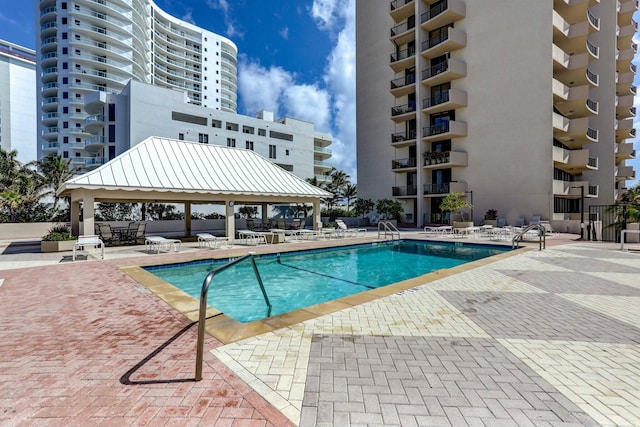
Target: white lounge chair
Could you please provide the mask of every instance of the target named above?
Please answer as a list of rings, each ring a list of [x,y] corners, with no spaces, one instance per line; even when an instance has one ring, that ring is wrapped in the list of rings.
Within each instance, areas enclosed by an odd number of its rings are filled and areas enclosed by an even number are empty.
[[[197,239],[199,247],[209,247],[213,249],[218,248],[220,243],[224,242],[226,247],[229,248],[229,240],[225,237],[221,237],[215,236],[209,233],[197,233]]]
[[[99,236],[95,235],[86,235],[84,236],[79,236],[77,241],[73,244],[73,251],[72,258],[74,262],[76,259],[78,249],[79,250],[86,251],[90,247],[93,249],[100,249],[101,259],[104,259],[104,243]]]
[[[160,253],[160,252],[164,247],[168,251],[172,249],[173,251],[178,252],[182,242],[178,239],[168,239],[161,236],[145,236],[145,250],[150,251],[156,250],[156,253]]]
[[[366,228],[349,228],[343,220],[337,219],[336,218],[336,223],[338,227],[338,228],[337,232],[342,235],[344,235],[349,234],[359,236],[360,234],[364,234],[368,231],[367,230]]]
[[[268,243],[266,238],[267,234],[273,234],[271,233],[259,232],[248,230],[238,230],[238,236],[240,241],[246,245],[257,245],[261,243],[266,244]]]

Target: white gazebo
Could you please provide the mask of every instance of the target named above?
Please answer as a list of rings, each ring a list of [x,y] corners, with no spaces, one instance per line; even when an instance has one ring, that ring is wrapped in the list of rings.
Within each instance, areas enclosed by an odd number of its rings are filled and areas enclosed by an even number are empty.
[[[74,234],[94,234],[94,202],[113,202],[122,203],[143,202],[184,203],[187,235],[191,234],[191,203],[225,203],[226,235],[232,239],[235,234],[234,204],[262,204],[264,219],[268,204],[281,203],[312,203],[314,229],[320,225],[320,199],[332,197],[333,195],[286,171],[253,151],[156,137],[150,137],[98,168],[65,182],[56,193],[61,197],[70,197],[72,230]],[[83,230],[80,229],[80,202],[82,202]]]

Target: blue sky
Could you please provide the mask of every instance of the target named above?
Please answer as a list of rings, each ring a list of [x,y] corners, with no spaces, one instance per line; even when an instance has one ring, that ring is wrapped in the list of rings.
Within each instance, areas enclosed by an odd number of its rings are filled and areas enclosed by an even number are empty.
[[[319,131],[330,133],[333,137],[331,163],[337,168],[343,170],[356,180],[355,149],[355,0],[154,0],[160,8],[173,16],[229,38],[239,47],[239,94],[238,113],[254,116],[257,111],[264,109],[275,111],[276,117],[289,116],[313,122]],[[34,0],[0,0],[0,38],[33,49],[35,45],[34,18]]]
[[[285,115],[313,122],[318,130],[333,134],[333,165],[346,172],[356,181],[355,150],[356,131],[355,120],[355,0],[154,0],[160,8],[174,16],[227,37],[237,44],[239,52],[239,114],[254,115],[259,109],[273,110],[278,118]],[[35,47],[34,18],[34,2],[30,0],[0,0],[0,38],[31,48]],[[634,141],[638,154],[636,159],[627,161],[627,165],[634,165],[638,179],[626,182],[629,187],[640,182],[640,138]],[[640,136],[640,115],[634,120]],[[634,82],[640,89],[640,73]],[[640,53],[634,62],[640,63]],[[635,41],[640,41],[636,34]],[[640,106],[637,98],[635,104]]]

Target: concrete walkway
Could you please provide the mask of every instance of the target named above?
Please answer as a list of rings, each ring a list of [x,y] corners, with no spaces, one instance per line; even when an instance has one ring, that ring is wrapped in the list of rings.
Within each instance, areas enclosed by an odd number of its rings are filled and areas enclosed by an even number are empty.
[[[95,425],[283,425],[320,426],[505,425],[577,425],[638,426],[640,417],[640,254],[619,251],[617,245],[600,243],[576,243],[560,236],[549,240],[547,251],[526,251],[453,274],[433,275],[418,287],[224,346],[212,337],[207,340],[204,381],[194,382],[195,329],[191,322],[124,273],[121,266],[206,256],[212,252],[186,244],[178,254],[149,255],[141,248],[108,248],[106,261],[67,262],[65,254],[41,254],[5,245],[0,263],[0,426]]]

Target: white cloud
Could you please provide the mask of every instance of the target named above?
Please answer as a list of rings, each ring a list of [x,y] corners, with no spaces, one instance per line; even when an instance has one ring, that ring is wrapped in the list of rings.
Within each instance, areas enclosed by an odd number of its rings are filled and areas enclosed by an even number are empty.
[[[195,20],[193,19],[192,10],[190,9],[188,9],[185,14],[181,17],[182,20],[190,23],[195,25]]]
[[[314,0],[313,6],[309,11],[320,29],[327,32],[335,43],[327,60],[322,79],[316,84],[296,84],[296,75],[276,66],[267,68],[241,55],[238,68],[239,80],[238,90],[242,104],[241,109],[245,114],[252,115],[262,109],[273,111],[277,117],[288,116],[314,123],[316,130],[332,134],[332,158],[328,159],[332,165],[350,175],[352,182],[356,182],[356,152],[355,145],[356,137],[355,114],[355,0],[349,0],[346,5],[344,0]]]
[[[223,12],[226,30],[225,32],[228,38],[233,38],[244,39],[244,32],[237,28],[234,20],[233,20],[229,3],[227,0],[205,0],[208,7],[214,10],[220,10]]]
[[[288,27],[284,27],[280,32],[281,37],[286,40],[288,40],[289,36],[289,29]]]

